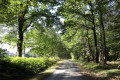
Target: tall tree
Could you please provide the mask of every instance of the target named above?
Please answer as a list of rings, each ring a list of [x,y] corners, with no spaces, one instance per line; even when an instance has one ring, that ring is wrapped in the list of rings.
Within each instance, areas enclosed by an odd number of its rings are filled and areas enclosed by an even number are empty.
[[[65,6],[64,5],[65,10],[65,14],[63,14],[67,16],[64,17],[67,18],[69,21],[70,19],[70,22],[66,24],[70,25],[68,26],[75,25],[73,26],[77,25],[76,28],[77,26],[79,30],[81,26],[82,27],[85,27],[84,31],[85,29],[86,31],[86,27],[88,29],[92,29],[93,30],[94,42],[95,49],[96,59],[96,63],[100,62],[99,61],[99,54],[97,46],[98,46],[97,43],[97,39],[96,26],[96,22],[95,18],[96,16],[94,10],[95,12],[95,6],[94,8],[95,3],[93,6],[93,2],[95,1],[91,0],[86,0],[88,1],[80,0],[81,1],[75,0],[76,1],[73,0],[69,1],[67,0]],[[88,24],[90,25],[85,25],[83,20],[85,19],[90,22],[92,22]],[[71,17],[73,18],[75,18],[76,21],[71,22],[73,21],[72,20]],[[70,17],[71,16],[69,16],[66,14],[73,15]],[[74,22],[76,23],[72,24]]]
[[[95,20],[94,9],[92,2],[91,1],[87,4],[89,4],[92,17],[93,30],[94,38],[95,51],[96,55],[96,63],[99,63],[99,54],[97,46],[97,41],[96,28]]]
[[[51,12],[49,11],[54,8],[52,7],[58,4],[57,0],[52,1],[50,0],[16,0],[18,1],[14,0],[9,0],[10,4],[8,7],[9,7],[9,11],[8,9],[7,14],[10,14],[10,17],[6,17],[7,21],[8,19],[7,24],[11,25],[9,24],[12,24],[12,26],[17,26],[18,31],[17,35],[18,34],[17,48],[18,56],[21,57],[22,55],[22,48],[24,35],[28,28],[32,26],[33,23],[35,23],[35,21],[39,21],[37,22],[43,21],[47,21],[47,23],[44,24],[47,26],[48,26],[48,23],[49,25],[50,27],[50,24],[48,22],[48,20],[51,20],[53,16]]]
[[[106,63],[106,59],[107,55],[106,50],[106,41],[105,38],[106,40],[105,35],[105,29],[104,25],[103,21],[104,23],[103,18],[103,8],[106,9],[102,6],[106,4],[103,4],[103,1],[100,0],[97,2],[99,9],[98,8],[99,13],[99,17],[100,27],[100,51],[102,55],[102,59],[105,65]]]

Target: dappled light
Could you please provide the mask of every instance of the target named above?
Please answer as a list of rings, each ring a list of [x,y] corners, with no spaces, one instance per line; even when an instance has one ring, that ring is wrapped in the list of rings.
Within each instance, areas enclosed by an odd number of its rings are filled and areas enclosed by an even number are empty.
[[[120,80],[120,0],[0,0],[0,80]]]
[[[82,73],[81,75],[78,69],[77,71],[76,65],[74,65],[71,61],[65,60],[62,66],[57,69],[50,77],[47,77],[49,78],[45,80],[83,80]]]

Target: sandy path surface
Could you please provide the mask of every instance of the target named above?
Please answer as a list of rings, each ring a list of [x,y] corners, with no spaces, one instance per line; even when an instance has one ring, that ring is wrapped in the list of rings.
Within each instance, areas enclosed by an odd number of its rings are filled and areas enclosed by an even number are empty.
[[[68,60],[64,60],[64,61],[63,65],[54,72],[51,76],[46,79],[47,80],[84,80],[82,74],[80,74],[80,70],[76,67],[78,66],[75,66],[72,62]]]

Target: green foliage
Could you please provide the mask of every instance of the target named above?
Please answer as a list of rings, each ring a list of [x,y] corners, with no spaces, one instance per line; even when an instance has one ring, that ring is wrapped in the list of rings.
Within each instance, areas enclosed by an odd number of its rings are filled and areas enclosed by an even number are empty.
[[[63,41],[67,46],[74,57],[76,60],[78,56],[79,58],[83,57],[83,59],[87,59],[85,58],[89,57],[95,58],[95,47],[99,48],[98,49],[98,53],[101,55],[98,57],[102,57],[101,54],[101,50],[103,50],[103,42],[107,43],[106,44],[107,48],[105,53],[103,52],[105,54],[107,55],[107,59],[110,60],[116,60],[119,58],[120,50],[120,37],[119,30],[120,32],[119,22],[120,18],[119,17],[119,10],[120,8],[118,6],[119,1],[103,0],[105,1],[91,0],[66,0],[66,3],[63,3],[63,4],[59,9],[61,17],[62,15],[65,19],[63,27],[62,25],[63,32],[62,39]],[[104,34],[102,29],[102,33],[100,28],[101,26],[101,19],[105,30],[105,42],[102,35],[101,37],[100,34]],[[94,37],[96,37],[92,34],[94,34],[93,27],[94,27],[93,22],[93,17],[94,19],[95,27],[97,39],[96,43],[95,42]],[[93,44],[97,44],[97,46],[96,46]],[[93,14],[90,12],[93,11]],[[101,46],[101,42],[102,44],[102,49]]]
[[[8,53],[6,53],[7,50],[0,48],[0,58],[7,57]]]
[[[30,31],[26,34],[25,39],[26,39],[25,41],[25,45],[28,49],[30,47],[31,49],[29,53],[36,54],[42,56],[52,57],[59,56],[59,57],[62,56],[66,55],[68,53],[64,44],[64,42],[63,44],[61,38],[60,34],[56,33],[56,29],[50,28],[43,28],[43,31],[40,30],[42,29],[38,30],[40,29],[35,29],[32,31]],[[34,36],[35,35],[37,36]]]
[[[19,57],[11,57],[7,58],[3,58],[3,60],[4,60],[19,67],[20,68],[24,69],[33,73],[37,73],[44,70],[52,65],[56,63],[55,60],[56,59],[50,58],[41,58],[43,57],[39,58],[35,58],[31,57],[29,58],[21,57],[23,58]]]
[[[18,41],[18,43],[23,41],[24,44],[20,47],[23,49],[24,48],[30,48],[30,52],[28,53],[36,54],[42,56],[53,57],[57,56],[61,57],[65,57],[66,54],[70,57],[71,52],[73,58],[73,55],[75,59],[78,59],[82,57],[82,59],[86,59],[88,57],[92,57],[94,61],[95,56],[96,52],[95,47],[99,48],[98,49],[99,54],[102,54],[102,49],[104,54],[107,54],[108,58],[108,60],[115,60],[119,59],[120,47],[120,35],[119,30],[120,32],[120,27],[119,5],[119,1],[107,0],[101,1],[103,0],[65,0],[67,1],[61,0],[22,0],[24,1],[18,0],[1,0],[0,3],[0,18],[1,16],[0,25],[1,27],[6,34],[2,40],[2,41],[14,46],[15,46]],[[102,22],[106,32],[105,33],[106,38],[105,39],[106,41],[104,41],[103,36],[103,30],[100,29]],[[59,20],[57,15],[64,18],[64,22],[61,27],[60,25],[59,27]],[[103,48],[104,42],[106,42],[107,51],[104,53],[102,46]],[[62,32],[62,34],[56,33],[58,31],[58,27]],[[57,13],[52,13],[51,10],[53,11],[57,9],[58,7]],[[7,26],[7,31],[4,31],[5,26]],[[95,35],[97,35],[97,40],[94,39]],[[54,26],[57,28],[49,28],[52,27]],[[9,33],[7,35],[6,32],[7,32]],[[92,13],[93,10],[93,15]],[[95,31],[96,33],[93,32]]]
[[[2,27],[4,28],[4,26],[6,26],[11,28],[13,29],[8,30],[7,35],[5,32],[6,35],[4,39],[3,40],[4,42],[8,42],[10,44],[15,43],[21,48],[16,48],[20,50],[17,50],[20,55],[18,56],[22,56],[22,46],[24,39],[24,35],[28,28],[30,29],[28,30],[30,30],[37,27],[53,27],[54,24],[56,19],[55,16],[56,15],[51,12],[52,9],[53,11],[54,7],[55,6],[59,5],[59,1],[57,0],[52,0],[54,1],[48,0],[16,0],[18,1],[14,0],[8,0],[8,5],[5,6],[8,8],[8,9],[4,11],[4,6],[3,8],[0,6],[2,9],[1,11],[0,9],[1,14],[0,15],[1,18],[1,15],[6,17],[3,18],[3,23],[0,20],[0,24],[1,24],[5,25]],[[1,5],[2,3],[5,5],[7,2],[5,2],[3,0],[1,1],[0,2]],[[4,0],[6,1],[7,1],[7,0]]]

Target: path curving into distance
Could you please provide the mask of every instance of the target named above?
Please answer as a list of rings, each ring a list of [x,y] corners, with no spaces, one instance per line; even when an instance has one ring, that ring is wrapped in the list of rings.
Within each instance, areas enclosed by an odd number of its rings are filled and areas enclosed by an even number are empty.
[[[47,80],[84,80],[82,74],[81,75],[79,68],[78,70],[77,66],[73,64],[74,63],[68,60],[64,60],[64,61],[63,65],[56,70],[51,76],[46,79]]]

